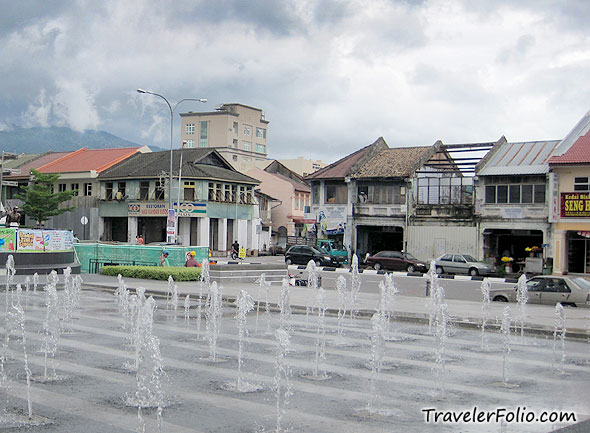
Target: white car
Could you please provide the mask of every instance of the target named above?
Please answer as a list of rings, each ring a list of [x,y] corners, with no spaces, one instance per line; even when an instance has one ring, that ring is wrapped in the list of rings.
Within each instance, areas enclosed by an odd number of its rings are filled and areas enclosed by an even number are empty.
[[[497,271],[494,266],[477,260],[469,254],[444,254],[435,260],[436,268],[436,272],[440,274],[446,273],[449,274],[465,274],[473,276],[482,275],[489,275],[493,274]]]
[[[535,276],[527,281],[528,299],[528,303],[533,303],[553,305],[560,303],[563,305],[580,306],[590,306],[590,281],[582,277],[576,276]],[[490,292],[490,299],[494,301],[503,302],[516,302],[516,286],[510,289],[492,289]]]

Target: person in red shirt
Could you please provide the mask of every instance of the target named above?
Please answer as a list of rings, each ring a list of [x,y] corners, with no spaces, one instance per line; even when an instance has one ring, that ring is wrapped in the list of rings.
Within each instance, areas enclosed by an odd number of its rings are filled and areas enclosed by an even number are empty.
[[[200,267],[201,265],[195,260],[196,252],[191,250],[186,261],[185,266],[186,267]]]
[[[144,240],[142,236],[143,235],[139,235],[137,236],[136,237],[138,246],[139,245],[144,245]]]

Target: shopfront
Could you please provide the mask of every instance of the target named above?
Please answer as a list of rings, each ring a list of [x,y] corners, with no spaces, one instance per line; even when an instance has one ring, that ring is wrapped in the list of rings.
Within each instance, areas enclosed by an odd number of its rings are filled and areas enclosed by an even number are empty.
[[[555,225],[555,235],[559,258],[559,266],[557,269],[558,273],[590,274],[590,193],[567,192],[569,193],[561,193],[560,200],[560,216],[559,221]]]

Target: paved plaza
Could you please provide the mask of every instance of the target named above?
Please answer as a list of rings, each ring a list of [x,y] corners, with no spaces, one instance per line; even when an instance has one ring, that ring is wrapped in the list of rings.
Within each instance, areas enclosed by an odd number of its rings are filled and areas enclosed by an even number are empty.
[[[506,304],[492,306],[485,348],[477,324],[481,317],[481,305],[458,301],[447,303],[450,316],[443,339],[428,325],[427,299],[396,297],[391,322],[378,341],[370,317],[379,304],[377,295],[359,294],[359,317],[337,319],[338,301],[335,292],[326,292],[327,315],[324,322],[319,320],[318,309],[306,310],[306,306],[316,306],[316,296],[306,287],[290,287],[292,315],[283,326],[291,337],[283,361],[286,368],[280,383],[291,391],[287,401],[280,400],[281,431],[302,432],[550,432],[566,427],[566,431],[588,431],[590,411],[587,389],[590,382],[590,344],[584,336],[590,313],[587,309],[566,309],[566,326],[576,330],[562,348],[558,339],[555,345],[552,330],[553,308],[528,305],[525,337],[514,327],[508,339],[498,331]],[[25,313],[27,361],[33,378],[29,389],[33,419],[27,420],[27,390],[21,334],[12,329],[6,348],[6,382],[2,386],[4,431],[61,432],[159,432],[268,432],[277,430],[277,367],[280,351],[275,332],[280,325],[279,303],[280,285],[272,285],[268,296],[255,284],[232,285],[221,289],[225,297],[216,345],[216,359],[212,360],[205,308],[197,317],[199,283],[178,283],[179,298],[176,309],[166,298],[167,282],[125,280],[131,293],[141,285],[157,299],[152,332],[158,338],[164,373],[161,385],[165,397],[159,415],[156,408],[142,409],[142,424],[136,407],[127,403],[137,388],[136,355],[114,292],[118,285],[117,278],[85,275],[79,304],[59,335],[54,357],[55,375],[44,379],[43,327],[47,320],[46,294],[40,285],[36,293],[23,290],[19,302]],[[523,408],[538,415],[545,410],[575,412],[577,423],[462,423],[426,422],[424,409],[440,411],[474,411]],[[243,288],[260,304],[246,316],[247,333],[240,348],[234,300]],[[13,289],[8,296],[0,296],[5,324],[5,303],[15,304]],[[236,391],[239,354],[241,359],[242,390]],[[190,308],[187,319],[184,304],[186,294],[190,295]],[[375,354],[379,354],[379,369],[374,369]],[[63,291],[58,289],[59,301],[63,302]]]

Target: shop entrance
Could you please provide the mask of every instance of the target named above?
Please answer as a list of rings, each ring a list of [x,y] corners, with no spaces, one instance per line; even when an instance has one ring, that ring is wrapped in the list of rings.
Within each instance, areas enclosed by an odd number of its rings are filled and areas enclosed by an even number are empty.
[[[492,258],[496,265],[501,264],[501,258],[505,256],[513,258],[513,263],[515,270],[524,266],[525,259],[531,254],[525,248],[537,247],[541,247],[543,243],[543,232],[539,230],[500,229],[499,229],[486,229],[483,234],[484,258]]]
[[[567,245],[568,257],[567,270],[571,273],[590,273],[590,238],[582,236],[581,232],[570,232],[567,233]],[[587,231],[582,233],[588,233]]]
[[[138,227],[137,229],[138,233],[143,235],[145,244],[156,242],[166,242],[166,227],[167,217],[138,217]]]
[[[403,228],[396,226],[357,226],[357,254],[359,258],[364,257],[367,253],[374,254],[383,250],[403,251]]]

